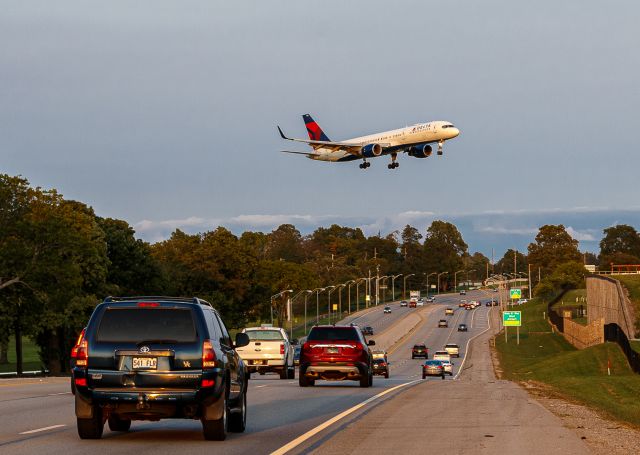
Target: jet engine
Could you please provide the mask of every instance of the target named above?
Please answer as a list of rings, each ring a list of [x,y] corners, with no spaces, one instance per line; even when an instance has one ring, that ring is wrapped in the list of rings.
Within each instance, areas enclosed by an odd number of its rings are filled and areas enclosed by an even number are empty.
[[[367,144],[361,148],[361,155],[366,158],[371,158],[380,156],[382,153],[382,146],[379,144]]]
[[[416,145],[409,148],[408,151],[409,156],[420,158],[424,158],[429,157],[432,153],[432,149],[431,145],[424,144],[422,145]]]

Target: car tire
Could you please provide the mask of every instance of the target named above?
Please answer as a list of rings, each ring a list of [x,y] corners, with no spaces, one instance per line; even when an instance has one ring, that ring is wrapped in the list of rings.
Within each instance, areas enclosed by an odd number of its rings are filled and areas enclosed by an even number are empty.
[[[295,367],[293,366],[288,369],[288,379],[295,379]]]
[[[221,441],[226,439],[227,429],[228,424],[227,419],[229,411],[226,394],[225,392],[221,398],[223,401],[223,415],[219,419],[209,420],[202,419],[203,435],[206,440],[210,440]]]
[[[130,428],[132,423],[130,419],[122,419],[116,415],[110,415],[108,419],[108,425],[110,430],[116,432],[127,432]]]
[[[384,377],[387,379],[389,378],[389,373],[387,373],[389,372],[385,373]]]
[[[283,380],[288,379],[288,366],[287,368],[286,364],[280,372],[280,379]]]
[[[412,355],[412,359],[415,359],[415,357],[416,356]]]
[[[422,374],[422,379],[426,379],[426,375],[424,374]]]
[[[303,375],[301,374],[299,374],[299,386],[302,387],[308,387],[313,385],[312,382],[312,380],[310,380]]]
[[[102,409],[97,406],[93,406],[93,417],[87,419],[83,418],[77,418],[77,426],[78,434],[81,439],[100,439],[102,436],[104,428]]]
[[[239,404],[238,408],[229,414],[228,428],[230,432],[241,433],[245,431],[246,427],[247,402],[246,395],[246,384],[245,389],[239,398]]]
[[[445,378],[445,374],[442,374],[441,377],[442,380],[446,379]]]

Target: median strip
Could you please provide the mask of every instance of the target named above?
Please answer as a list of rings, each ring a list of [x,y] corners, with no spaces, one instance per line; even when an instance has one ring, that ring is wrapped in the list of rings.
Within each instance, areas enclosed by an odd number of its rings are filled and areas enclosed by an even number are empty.
[[[314,436],[328,427],[344,418],[370,403],[400,388],[420,382],[420,380],[416,380],[393,387],[382,392],[358,404],[310,430],[294,440],[271,453],[271,455],[282,455],[293,449]]]

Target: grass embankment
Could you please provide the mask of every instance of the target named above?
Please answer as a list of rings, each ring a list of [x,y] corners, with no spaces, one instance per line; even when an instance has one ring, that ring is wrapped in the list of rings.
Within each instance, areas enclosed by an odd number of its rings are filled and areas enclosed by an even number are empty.
[[[635,324],[636,332],[640,332],[640,275],[614,275],[612,278],[619,280],[624,287],[629,291],[629,298],[634,308],[635,315],[636,319]],[[636,351],[640,352],[637,346],[633,346]]]
[[[586,315],[587,305],[586,301],[587,295],[586,289],[575,289],[566,292],[559,301],[554,304],[553,307],[556,311],[561,311],[564,305],[573,308],[577,306],[582,306],[585,312],[584,314],[578,315],[578,311],[572,311],[572,320],[577,323],[584,325],[588,325],[588,319]]]
[[[516,332],[514,328],[509,328],[509,341],[505,343],[504,334],[496,336],[496,346],[504,378],[518,382],[535,381],[548,385],[551,392],[567,399],[573,400],[602,411],[611,417],[640,427],[640,401],[637,394],[640,389],[640,375],[634,374],[628,365],[626,358],[616,343],[607,343],[578,351],[559,334],[551,332],[550,326],[543,318],[543,314],[546,310],[546,305],[536,299],[521,307],[523,325],[520,331],[520,345],[516,344]],[[607,367],[609,360],[611,364],[611,375],[607,376]]]
[[[42,368],[38,353],[38,349],[35,343],[29,338],[25,337],[22,341],[23,353],[23,371],[37,371],[42,369]],[[15,338],[11,337],[9,342],[8,353],[8,357],[9,363],[0,365],[0,372],[16,372]]]

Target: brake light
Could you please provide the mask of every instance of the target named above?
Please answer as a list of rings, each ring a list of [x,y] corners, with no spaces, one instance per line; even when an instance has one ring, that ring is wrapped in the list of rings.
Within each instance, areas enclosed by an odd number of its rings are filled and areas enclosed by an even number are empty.
[[[87,382],[86,378],[76,378],[75,381],[75,385],[78,386],[85,387],[87,386]]]
[[[86,340],[82,340],[78,346],[76,352],[76,365],[78,366],[87,367],[88,363],[88,344]]]
[[[83,328],[76,341],[75,345],[72,347],[70,355],[72,359],[73,359],[77,358],[77,354],[78,352],[79,346],[83,339],[85,334],[86,328]]]
[[[203,369],[207,368],[211,368],[215,367],[216,356],[214,351],[213,346],[210,340],[206,340],[203,342],[202,357],[202,365]]]
[[[280,346],[280,354],[283,355],[285,351],[284,347],[284,343],[281,343]]]
[[[157,302],[138,302],[137,305],[139,307],[158,307],[160,304]]]
[[[202,379],[202,387],[204,388],[213,387],[215,384],[215,380],[209,379]]]

